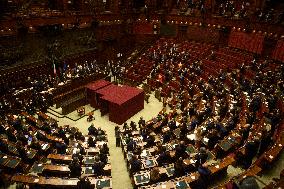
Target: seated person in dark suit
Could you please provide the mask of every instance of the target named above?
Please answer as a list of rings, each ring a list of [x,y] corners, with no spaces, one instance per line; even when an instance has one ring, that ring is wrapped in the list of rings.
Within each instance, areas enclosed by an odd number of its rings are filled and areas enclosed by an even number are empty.
[[[198,168],[198,172],[200,175],[201,176],[207,176],[211,174],[209,168],[208,170],[207,165],[203,164],[204,165],[200,165]]]
[[[168,164],[172,162],[172,157],[170,156],[170,152],[166,151],[165,151],[161,153],[157,159],[158,165],[161,166],[164,164]]]
[[[251,113],[247,113],[246,116],[246,122],[251,125],[255,122],[256,118],[255,114],[254,114],[250,112]]]
[[[147,143],[145,147],[147,148],[148,147],[155,146],[155,137],[152,135],[151,135],[147,137],[145,141]]]
[[[106,131],[103,131],[99,126],[98,130],[97,139],[99,141],[104,141],[106,139],[105,132]]]
[[[173,130],[177,128],[175,120],[171,120],[168,124],[169,128],[172,130]]]
[[[183,160],[181,156],[175,163],[174,165],[175,171],[175,173],[174,173],[176,177],[179,177],[184,175],[185,173],[183,162]]]
[[[187,155],[186,151],[186,147],[184,141],[181,141],[180,144],[175,147],[176,152],[175,155],[177,159],[180,157],[185,157]]]
[[[81,164],[84,158],[83,155],[82,155],[79,153],[75,153],[73,154],[72,155],[73,160],[74,159],[78,159],[80,164]]]
[[[211,129],[213,130],[210,130],[207,136],[208,140],[209,139],[208,143],[208,147],[210,150],[214,148],[214,147],[217,143],[220,138],[217,130],[215,129]]]
[[[108,160],[108,155],[103,153],[101,153],[99,154],[100,160],[100,161],[104,163],[105,164],[107,164]]]
[[[126,121],[123,126],[123,129],[124,131],[129,129],[129,127]]]
[[[182,140],[186,140],[187,138],[186,139],[187,131],[187,127],[186,122],[183,122],[180,126],[180,139]]]
[[[104,163],[100,161],[100,157],[96,156],[95,159],[95,163],[93,165],[94,174],[98,176],[103,175],[104,173],[104,168],[105,164]]]
[[[21,124],[21,120],[18,118],[16,118],[12,123],[13,127],[17,130],[21,130],[22,126]]]
[[[171,131],[167,131],[163,136],[163,143],[166,143],[170,141],[172,136]]]
[[[88,135],[91,135],[96,136],[98,132],[93,123],[92,123],[90,127],[88,129]]]
[[[39,151],[43,150],[42,149],[42,148],[38,141],[35,137],[32,137],[32,141],[31,142],[30,147]]]
[[[77,189],[93,189],[94,188],[91,184],[91,183],[88,178],[89,177],[82,177],[84,178],[80,178],[77,184]]]
[[[135,141],[131,138],[130,139],[130,140],[128,144],[127,145],[127,151],[134,151],[134,149],[135,149],[137,145]]]
[[[109,154],[109,149],[106,143],[104,143],[100,149],[100,153],[107,154]]]
[[[126,144],[127,144],[132,140],[132,136],[131,138],[129,134],[125,134],[124,139]]]
[[[267,100],[268,102],[268,107],[270,111],[271,111],[277,107],[277,105],[278,97],[271,94],[270,95]]]
[[[216,124],[216,128],[221,137],[225,137],[228,133],[227,128],[226,130],[226,126],[225,128],[224,125],[222,123],[218,122]]]
[[[138,123],[138,124],[141,129],[141,126],[145,126],[146,124],[145,119],[144,121],[143,117],[140,117],[140,119]]]
[[[51,126],[48,124],[47,123],[43,124],[43,126],[41,128],[42,130],[49,134],[51,134]]]
[[[190,131],[195,129],[198,123],[198,120],[195,118],[194,118],[188,127],[189,132]]]
[[[8,146],[7,139],[3,138],[0,138],[0,149],[3,153],[7,153],[8,151]]]
[[[203,165],[205,164],[201,165],[198,168],[198,173],[200,174],[200,178],[197,184],[198,186],[198,188],[205,189],[207,189],[210,182],[209,179],[209,177],[211,173],[209,169],[208,170],[207,165]]]
[[[137,126],[135,122],[131,121],[130,126],[132,131],[136,131],[137,130]]]
[[[160,182],[159,181],[161,177],[160,173],[159,168],[156,167],[154,168],[150,171],[150,181],[154,183]]]
[[[105,135],[105,131],[103,130],[99,127],[98,130],[98,135]]]
[[[16,132],[14,128],[10,127],[6,130],[6,133],[8,137],[9,141],[11,141],[16,142],[17,140],[15,133]]]
[[[77,146],[77,147],[80,151],[81,156],[82,155],[85,155],[86,153],[85,149],[80,142],[79,142]]]
[[[77,140],[84,141],[85,139],[84,134],[83,136],[82,132],[79,132],[79,131],[75,133],[75,137]]]
[[[158,155],[165,151],[166,151],[166,149],[163,145],[162,147],[162,143],[159,141],[158,140],[156,147],[156,149],[153,153],[153,155]]]
[[[65,154],[66,153],[67,145],[63,142],[56,142],[55,146],[57,150],[57,153],[60,154]]]
[[[58,130],[58,137],[63,138],[67,137],[66,136],[65,133],[66,135],[64,128],[60,126]]]
[[[96,147],[96,142],[93,137],[90,136],[88,139],[88,143],[89,147]]]
[[[198,167],[203,164],[207,161],[208,155],[206,148],[202,147],[201,147],[199,151],[200,152],[196,154],[195,159],[196,161],[195,166]]]
[[[23,132],[24,131],[19,131],[17,134],[17,139],[21,141],[24,145],[27,145],[28,144],[28,140],[25,136]]]
[[[260,108],[261,104],[261,100],[259,96],[257,94],[254,98],[253,96],[253,99],[250,105],[249,106],[250,111],[253,112],[257,112]]]
[[[0,127],[0,133],[5,133],[6,130],[5,129],[4,123],[3,125],[1,122]],[[1,109],[0,111],[1,113]]]
[[[16,147],[20,157],[23,159],[26,159],[27,158],[27,154],[26,151],[27,151],[21,141],[19,141],[16,143]]]
[[[140,134],[143,138],[143,141],[145,141],[150,134],[149,130],[145,128],[141,128],[140,130]]]
[[[81,166],[79,162],[79,159],[75,157],[74,157],[73,161],[70,163],[68,167],[69,167],[70,171],[70,177],[80,177],[81,175],[82,170]]]
[[[260,142],[259,144],[259,139],[257,138],[258,139],[251,140],[246,143],[245,148],[245,154],[243,158],[243,165],[245,169],[249,168],[252,163],[253,158],[255,157],[258,151],[259,146]]]
[[[134,155],[134,157],[133,155],[130,161],[130,169],[132,173],[140,171],[142,166],[142,162],[137,158],[138,157]]]

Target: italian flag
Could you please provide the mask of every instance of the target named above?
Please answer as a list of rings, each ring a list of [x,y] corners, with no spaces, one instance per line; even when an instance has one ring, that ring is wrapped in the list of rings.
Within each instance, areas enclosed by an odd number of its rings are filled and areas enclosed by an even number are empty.
[[[56,75],[56,67],[54,62],[53,65],[54,75]]]

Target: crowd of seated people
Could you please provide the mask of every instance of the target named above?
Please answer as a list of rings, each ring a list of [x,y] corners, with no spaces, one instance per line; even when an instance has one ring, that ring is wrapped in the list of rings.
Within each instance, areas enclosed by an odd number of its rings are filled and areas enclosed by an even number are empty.
[[[106,70],[101,71],[101,69],[95,61],[89,63],[85,62],[84,64],[80,65],[75,64],[74,68],[70,68],[68,65],[64,65],[65,69],[58,69],[62,71],[57,73],[56,75],[41,75],[36,79],[31,79],[29,76],[23,86],[18,88],[12,88],[9,85],[0,92],[4,94],[3,95],[0,100],[0,115],[4,113],[5,110],[22,110],[27,112],[31,114],[35,114],[35,109],[39,109],[45,112],[47,108],[53,104],[54,91],[56,92],[57,88],[63,87],[67,85],[72,85],[72,81],[79,80],[84,82],[84,79],[96,74],[102,73],[103,74],[107,74]]]
[[[283,24],[284,16],[284,12],[278,12],[273,9],[266,8],[265,10],[257,9],[255,13],[254,13],[257,19],[257,21],[262,22],[272,23],[277,24]]]
[[[220,1],[218,5],[217,3],[218,10],[217,11],[219,16],[229,17],[233,17],[244,18],[249,16],[250,3],[248,2],[242,1],[240,5],[238,2],[226,0],[224,1]]]
[[[205,8],[205,1],[203,0],[196,1],[188,0],[190,1],[186,1],[188,2],[186,3],[182,1],[179,1],[178,6],[178,7],[181,13],[182,12],[186,12],[186,14],[190,15],[197,16],[197,14],[203,16],[205,16],[205,14],[207,10]]]
[[[58,10],[54,10],[42,8],[38,7],[39,8],[31,8],[27,10],[21,10],[17,12],[17,13],[12,16],[14,17],[18,17],[29,18],[34,17],[32,18],[37,17],[53,17],[64,16],[64,14]]]
[[[87,182],[85,175],[90,176],[90,180],[92,188],[97,185],[98,177],[103,176],[104,181],[103,184],[111,184],[109,177],[111,168],[109,162],[109,150],[107,146],[105,131],[93,126],[88,136],[84,136],[79,130],[73,127],[65,126],[58,126],[57,121],[40,112],[46,112],[47,108],[53,104],[54,92],[57,94],[56,90],[68,85],[73,86],[76,80],[84,80],[97,74],[106,74],[111,70],[98,66],[97,61],[89,62],[79,65],[76,64],[73,69],[64,64],[64,69],[57,69],[55,76],[43,74],[34,79],[28,78],[22,87],[17,88],[7,87],[2,96],[0,101],[1,133],[1,175],[7,175],[13,181],[29,185],[34,183],[26,182],[32,176],[28,173],[38,173],[36,179],[39,179],[38,183],[44,185],[55,185],[61,182],[66,185],[71,182],[61,176],[81,178],[82,186]],[[48,178],[49,176],[56,176],[58,183]],[[1,184],[5,185],[11,183],[6,180],[1,180]],[[77,184],[75,179],[73,185]]]
[[[82,178],[78,182],[78,187],[89,183],[82,182],[91,179],[91,188],[93,188],[99,176],[107,179],[110,175],[109,154],[105,132],[99,128],[90,127],[97,132],[92,132],[85,136],[77,128],[68,126],[58,126],[56,120],[48,116],[44,113],[38,111],[34,116],[25,112],[16,115],[6,114],[1,119],[0,160],[1,158],[1,175],[8,175],[12,181],[1,180],[1,185],[5,185],[10,184],[14,181],[28,185],[33,183],[26,182],[28,178],[32,178],[36,175],[38,179],[47,179],[51,176],[58,177],[58,179],[63,179],[62,176],[72,178]],[[55,187],[57,183],[52,183]],[[86,180],[86,176],[90,177]],[[66,186],[68,181],[66,180]]]
[[[210,54],[206,57],[202,56],[193,61],[182,57],[191,57],[191,45],[180,53],[182,45],[169,39],[161,39],[145,53],[150,59],[152,65],[148,79],[152,89],[161,91],[166,107],[170,108],[170,113],[162,112],[146,123],[142,124],[137,128],[135,123],[131,123],[132,126],[124,125],[121,132],[123,148],[129,167],[130,174],[136,187],[157,186],[157,183],[170,183],[174,177],[174,183],[184,180],[191,186],[199,188],[207,188],[209,184],[208,179],[212,178],[216,173],[232,164],[248,169],[253,165],[255,157],[263,159],[269,148],[276,142],[280,142],[280,150],[269,156],[274,159],[281,150],[283,140],[274,136],[282,133],[283,97],[283,65],[266,60],[265,61],[254,59],[252,55],[246,55],[232,49],[216,49],[216,57]],[[219,58],[227,58],[219,53],[226,51],[226,56],[232,56],[225,64],[219,63]],[[174,174],[164,174],[163,168],[174,170]],[[140,65],[134,64],[131,70],[140,69]],[[260,161],[259,166],[264,168],[264,161]],[[157,175],[157,168],[159,171],[160,175]],[[213,57],[213,61],[208,63]]]
[[[64,182],[67,186],[69,181],[61,177],[66,176],[80,178],[82,174],[91,176],[91,184],[93,188],[97,181],[97,176],[110,176],[109,151],[107,144],[105,132],[98,128],[93,127],[93,131],[88,136],[84,136],[77,128],[66,126],[58,126],[56,120],[52,119],[42,112],[46,112],[47,108],[53,104],[53,92],[62,86],[70,84],[77,78],[81,80],[93,74],[100,73],[100,70],[95,61],[89,64],[77,65],[72,69],[67,67],[65,71],[57,72],[56,76],[44,75],[34,80],[28,78],[25,83],[25,87],[15,88],[7,88],[8,91],[1,97],[0,104],[0,121],[1,139],[0,143],[1,157],[1,175],[8,175],[12,181],[27,184],[32,184],[25,181],[32,176],[28,173],[36,173],[40,183],[44,185],[48,183],[55,186],[57,183],[44,176],[57,176],[58,182]],[[1,184],[5,185],[11,183],[6,180],[1,180]],[[101,164],[101,170],[97,169],[96,164]],[[81,179],[84,186],[86,180]],[[75,181],[71,185],[76,185]]]
[[[249,2],[241,1],[240,2],[236,1],[222,0],[217,2],[216,6],[217,8],[215,12],[218,16],[226,17],[231,18],[237,18],[241,19],[246,18],[250,18],[254,19],[259,22],[265,22],[269,23],[282,24],[283,22],[283,11],[281,10],[276,10],[272,7],[268,5],[265,5],[263,9],[258,8],[254,11],[252,8],[251,4]]]

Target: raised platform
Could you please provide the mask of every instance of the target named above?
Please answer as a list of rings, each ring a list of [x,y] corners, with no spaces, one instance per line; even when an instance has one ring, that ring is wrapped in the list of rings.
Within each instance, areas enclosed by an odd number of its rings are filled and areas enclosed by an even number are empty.
[[[118,124],[122,124],[138,112],[144,108],[144,91],[137,88],[124,85],[122,86],[118,86],[110,83],[106,81],[101,80],[96,82],[92,83],[92,85],[88,87],[88,101],[93,103],[90,103],[92,107],[99,108],[101,112],[101,116],[109,113],[109,120],[113,122]]]
[[[88,103],[93,107],[97,109],[99,108],[97,101],[96,91],[109,85],[111,85],[111,82],[104,80],[97,80],[99,81],[95,81],[90,83],[86,85],[87,99]]]

